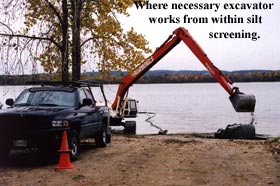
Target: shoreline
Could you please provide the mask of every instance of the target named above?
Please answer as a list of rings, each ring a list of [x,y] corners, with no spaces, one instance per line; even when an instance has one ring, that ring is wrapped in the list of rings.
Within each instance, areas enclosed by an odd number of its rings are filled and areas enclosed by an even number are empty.
[[[252,185],[280,185],[280,147],[279,142],[280,138],[273,138],[265,140],[234,140],[210,138],[209,133],[199,133],[194,135],[190,134],[144,135],[130,135],[112,134],[112,144],[105,148],[96,148],[92,140],[83,141],[82,146],[82,151],[79,159],[73,162],[74,169],[57,171],[54,169],[56,162],[43,163],[42,159],[38,159],[36,155],[17,156],[11,157],[8,162],[0,164],[0,185],[70,185],[97,185],[116,186],[125,185],[129,186],[142,185],[159,185],[163,186],[172,185]]]

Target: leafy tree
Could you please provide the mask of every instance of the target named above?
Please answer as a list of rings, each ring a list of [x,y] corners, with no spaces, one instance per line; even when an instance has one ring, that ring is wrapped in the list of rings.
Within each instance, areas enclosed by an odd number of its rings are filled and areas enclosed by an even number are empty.
[[[144,55],[152,51],[147,46],[148,42],[145,40],[143,35],[136,33],[133,28],[127,31],[123,29],[119,19],[120,16],[129,16],[127,9],[133,5],[133,0],[124,0],[120,1],[114,0],[27,0],[3,0],[0,5],[0,14],[4,16],[0,20],[0,51],[2,60],[6,61],[5,67],[6,71],[16,68],[23,72],[26,64],[32,64],[32,69],[38,69],[38,63],[49,73],[58,72],[62,74],[62,80],[69,80],[69,67],[72,67],[72,80],[80,80],[81,64],[88,63],[97,65],[98,69],[103,72],[114,70],[130,70],[145,59]],[[21,20],[23,24],[15,26],[16,20]]]

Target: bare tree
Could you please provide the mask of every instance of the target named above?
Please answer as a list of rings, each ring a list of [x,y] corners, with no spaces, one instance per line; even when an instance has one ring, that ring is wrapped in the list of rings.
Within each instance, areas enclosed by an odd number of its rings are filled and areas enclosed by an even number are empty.
[[[103,0],[88,1],[84,0],[62,0],[58,1],[52,0],[26,0],[24,1],[6,0],[1,1],[0,15],[4,15],[0,19],[0,58],[5,64],[5,73],[20,71],[23,73],[27,66],[31,64],[32,72],[35,73],[39,63],[43,67],[46,72],[52,73],[57,72],[61,73],[61,80],[69,80],[69,66],[72,66],[72,80],[80,80],[81,65],[87,62],[95,62],[101,71],[119,70],[135,68],[133,67],[144,59],[144,54],[151,52],[147,45],[148,43],[141,34],[137,34],[133,29],[125,32],[122,28],[117,16],[121,14],[128,16],[127,9],[134,4],[132,0],[125,1]]]

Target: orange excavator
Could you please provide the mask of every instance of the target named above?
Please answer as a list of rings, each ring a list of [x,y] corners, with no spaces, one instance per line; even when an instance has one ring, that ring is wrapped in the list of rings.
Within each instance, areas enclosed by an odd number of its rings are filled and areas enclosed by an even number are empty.
[[[115,115],[112,116],[111,123],[112,126],[117,126],[121,125],[129,128],[129,125],[132,125],[132,130],[134,130],[135,123],[131,121],[124,123],[121,121],[125,118],[137,117],[137,101],[133,99],[127,99],[129,88],[141,77],[158,62],[168,53],[176,46],[182,41],[186,44],[189,48],[210,73],[230,95],[229,98],[236,112],[254,112],[256,99],[254,95],[248,95],[241,92],[238,87],[232,87],[233,82],[218,69],[211,61],[203,50],[186,29],[182,27],[178,27],[166,40],[147,60],[140,64],[131,72],[124,76],[119,85],[115,99],[110,108],[114,111]]]

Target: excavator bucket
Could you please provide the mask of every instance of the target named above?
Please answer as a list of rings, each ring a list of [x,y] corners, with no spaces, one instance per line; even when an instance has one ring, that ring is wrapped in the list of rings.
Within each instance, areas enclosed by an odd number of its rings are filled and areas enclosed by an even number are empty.
[[[242,93],[234,92],[229,98],[236,112],[254,112],[255,108],[256,99],[254,95],[251,94],[249,95]]]

